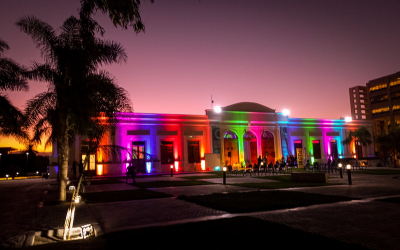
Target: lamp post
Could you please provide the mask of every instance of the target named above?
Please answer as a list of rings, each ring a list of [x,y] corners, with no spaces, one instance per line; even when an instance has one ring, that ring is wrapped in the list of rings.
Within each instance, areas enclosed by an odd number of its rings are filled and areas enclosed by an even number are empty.
[[[348,184],[351,185],[352,185],[351,174],[351,165],[349,164],[347,164],[346,169],[347,167],[348,179]]]
[[[223,185],[226,185],[226,172],[227,168],[225,167],[223,167]]]
[[[343,178],[343,172],[342,167],[343,167],[342,163],[339,163],[338,166],[339,168],[340,178]]]
[[[0,153],[0,170],[1,168],[1,159],[2,153]]]
[[[29,152],[26,152],[27,157],[26,166],[26,175],[28,172],[28,160]]]
[[[171,171],[171,177],[173,177],[173,165],[171,163],[170,167]]]

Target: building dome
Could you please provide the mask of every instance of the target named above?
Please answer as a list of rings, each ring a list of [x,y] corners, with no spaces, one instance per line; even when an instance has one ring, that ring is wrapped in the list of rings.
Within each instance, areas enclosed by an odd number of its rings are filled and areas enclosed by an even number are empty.
[[[260,104],[252,102],[240,102],[222,108],[223,111],[231,111],[250,112],[256,112],[271,113],[275,113],[275,110]]]

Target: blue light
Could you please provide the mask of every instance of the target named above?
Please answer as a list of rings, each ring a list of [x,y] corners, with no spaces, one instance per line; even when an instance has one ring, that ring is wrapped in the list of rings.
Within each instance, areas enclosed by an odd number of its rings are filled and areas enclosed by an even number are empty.
[[[215,169],[215,171],[220,171],[221,170],[220,166],[216,166]]]

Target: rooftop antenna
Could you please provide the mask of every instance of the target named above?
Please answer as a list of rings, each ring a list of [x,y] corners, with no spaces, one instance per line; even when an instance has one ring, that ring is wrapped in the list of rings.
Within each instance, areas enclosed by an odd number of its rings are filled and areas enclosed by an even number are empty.
[[[212,94],[211,97],[211,109],[213,109],[213,104],[214,102],[212,98]]]

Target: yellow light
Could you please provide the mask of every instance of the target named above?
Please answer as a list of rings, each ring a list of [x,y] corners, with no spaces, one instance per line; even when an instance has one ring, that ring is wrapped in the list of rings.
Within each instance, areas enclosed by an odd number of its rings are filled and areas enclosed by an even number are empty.
[[[205,168],[205,160],[201,160],[201,168],[204,172]]]
[[[227,169],[226,167],[223,167],[223,168],[224,173]]]
[[[346,168],[349,169],[351,169],[351,165],[349,164],[347,164]]]
[[[340,168],[342,168],[342,163],[339,163],[338,166]]]
[[[97,175],[103,175],[103,165],[97,165]]]
[[[170,168],[173,169],[173,165],[171,163]]]

